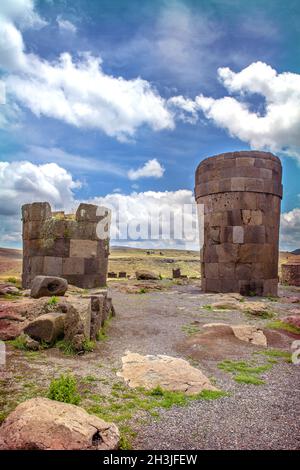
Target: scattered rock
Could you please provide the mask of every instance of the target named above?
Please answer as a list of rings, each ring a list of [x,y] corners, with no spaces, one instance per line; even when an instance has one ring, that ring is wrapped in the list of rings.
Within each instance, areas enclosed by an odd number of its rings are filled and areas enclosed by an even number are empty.
[[[63,296],[68,289],[68,285],[67,280],[59,277],[51,276],[36,276],[33,280],[31,288],[31,297],[38,298],[48,296]]]
[[[118,429],[114,424],[108,423],[97,417],[88,413],[84,410],[77,406],[50,400],[46,398],[34,398],[21,403],[5,420],[0,429],[0,450],[113,450],[118,449],[120,436]]]
[[[25,325],[24,318],[20,315],[16,311],[11,305],[0,305],[0,340],[5,341],[14,339],[20,335]]]
[[[223,327],[231,328],[235,337],[242,341],[248,342],[260,346],[267,346],[267,339],[262,330],[261,329],[251,325],[231,325],[223,323],[211,323],[203,325],[203,328],[213,328],[213,330],[217,335],[220,328],[224,331]]]
[[[0,296],[3,296],[9,294],[19,294],[19,289],[15,286],[8,283],[4,283],[6,284],[0,284]]]
[[[171,357],[163,355],[154,356],[149,354],[145,356],[127,351],[126,355],[122,357],[123,369],[117,375],[123,378],[131,388],[141,387],[150,390],[158,386],[170,391],[179,391],[190,395],[198,393],[205,389],[208,390],[217,390],[210,381],[200,370],[193,367],[186,361],[180,358]]]
[[[87,338],[85,331],[84,322],[78,310],[71,306],[68,311],[65,317],[64,332],[65,339],[70,343],[77,352],[83,351],[84,347],[84,342]]]
[[[160,280],[159,275],[156,274],[150,271],[142,270],[138,270],[140,271],[136,271],[136,279],[139,280]]]
[[[39,350],[40,344],[40,343],[32,338],[25,334],[23,334],[25,341],[25,346],[27,350],[35,351]]]
[[[24,333],[28,335],[34,339],[40,341],[44,341],[48,343],[52,344],[59,338],[63,336],[64,332],[64,326],[65,314],[56,312],[52,312],[40,316],[36,319],[29,323],[24,329]]]

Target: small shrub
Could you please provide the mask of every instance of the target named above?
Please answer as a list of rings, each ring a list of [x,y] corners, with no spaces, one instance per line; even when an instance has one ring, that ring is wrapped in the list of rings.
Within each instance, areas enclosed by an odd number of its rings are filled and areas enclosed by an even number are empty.
[[[7,282],[15,284],[19,283],[18,282],[18,281],[16,277],[8,277],[7,280]]]
[[[147,289],[143,288],[142,287],[139,291],[139,294],[143,294],[147,293]]]
[[[53,296],[48,300],[47,305],[53,306],[57,304],[58,302],[58,298],[55,296]]]
[[[87,338],[83,343],[83,348],[84,352],[90,352],[94,351],[94,350],[96,346],[95,342],[91,340],[87,340]]]
[[[70,341],[63,339],[56,342],[56,344],[57,348],[62,351],[64,355],[70,356],[74,355],[77,353]]]
[[[71,375],[66,375],[62,374],[58,379],[53,379],[50,384],[48,393],[47,397],[50,399],[61,402],[77,405],[80,403],[81,399],[78,393],[77,388],[77,381],[75,377]]]

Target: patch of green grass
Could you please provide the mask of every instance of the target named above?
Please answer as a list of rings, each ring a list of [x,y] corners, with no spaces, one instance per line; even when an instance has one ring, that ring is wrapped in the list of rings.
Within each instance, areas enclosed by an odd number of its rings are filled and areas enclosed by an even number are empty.
[[[277,349],[265,349],[267,350],[256,351],[255,354],[263,355],[269,357],[274,358],[274,357],[278,358],[282,358],[289,359],[291,356],[290,352]]]
[[[9,277],[6,279],[6,283],[7,282],[14,284],[17,284],[18,282],[17,278],[15,277]]]
[[[90,340],[88,340],[86,339],[83,343],[83,348],[84,352],[93,352],[96,346],[96,343],[94,341]]]
[[[140,294],[144,294],[148,292],[149,291],[145,288],[141,288],[138,292]]]
[[[249,362],[243,361],[239,361],[225,360],[218,364],[218,368],[225,371],[233,374],[233,377],[236,382],[241,383],[256,385],[261,385],[265,383],[265,381],[261,379],[260,375],[268,370],[272,369],[272,364],[268,363],[263,365],[257,365],[252,362],[254,361]]]
[[[217,391],[203,390],[200,394],[186,395],[182,392],[170,391],[163,389],[160,385],[151,390],[147,390],[140,388],[130,390],[123,384],[118,382],[113,384],[110,396],[105,404],[101,398],[98,403],[96,399],[94,404],[87,407],[88,412],[95,414],[105,420],[120,423],[120,431],[125,426],[124,422],[130,420],[141,410],[154,417],[159,417],[159,408],[169,409],[173,406],[186,406],[194,400],[210,400],[219,398],[228,395],[222,391]]]
[[[22,294],[20,292],[17,292],[13,293],[7,293],[3,296],[5,300],[16,300],[20,298]]]
[[[97,377],[96,377],[92,375],[89,375],[85,376],[85,377],[81,379],[81,382],[85,384],[93,383],[97,381],[98,381]]]
[[[39,358],[40,354],[38,351],[26,351],[25,354],[26,358],[29,359],[35,359]]]
[[[214,400],[222,397],[229,396],[229,394],[230,393],[219,390],[203,390],[203,391],[196,395],[196,399],[209,400]]]
[[[57,348],[65,354],[65,355],[70,356],[76,355],[77,353],[72,344],[72,343],[64,339],[57,341],[56,344]]]
[[[11,345],[16,349],[23,350],[21,351],[26,351],[28,350],[27,345],[26,335],[22,334],[21,335],[12,340],[7,341],[7,343]]]
[[[265,381],[261,379],[254,375],[248,374],[239,374],[234,377],[234,380],[239,383],[249,384],[254,385],[261,385],[265,384]]]
[[[267,364],[259,366],[256,366],[250,363],[248,363],[244,361],[237,361],[225,360],[218,364],[218,368],[226,371],[235,373],[236,372],[255,374],[260,374],[270,369],[272,367],[271,366]]]
[[[53,306],[57,304],[59,299],[57,298],[59,297],[53,296],[47,301],[47,305]]]
[[[267,310],[262,310],[255,312],[254,312],[250,309],[248,310],[244,310],[244,313],[250,317],[252,318],[256,316],[262,319],[271,319],[277,316],[276,315],[274,312]]]
[[[191,335],[198,333],[200,331],[198,326],[191,324],[185,324],[187,325],[183,325],[181,329],[182,329],[183,332],[190,336]]]
[[[202,309],[209,310],[209,311],[213,310],[213,309],[212,305],[204,305],[203,304]]]
[[[110,315],[108,319],[105,320],[103,325],[98,332],[96,336],[96,340],[99,341],[106,341],[108,338],[107,329],[113,317]]]
[[[274,320],[276,321],[269,322],[266,326],[267,328],[274,329],[281,329],[292,333],[299,334],[300,334],[300,328],[295,326],[288,323],[286,323],[280,320]]]
[[[50,384],[47,396],[50,399],[66,403],[77,405],[80,403],[81,399],[77,389],[77,381],[75,377],[69,374],[63,374],[58,378],[52,380]]]

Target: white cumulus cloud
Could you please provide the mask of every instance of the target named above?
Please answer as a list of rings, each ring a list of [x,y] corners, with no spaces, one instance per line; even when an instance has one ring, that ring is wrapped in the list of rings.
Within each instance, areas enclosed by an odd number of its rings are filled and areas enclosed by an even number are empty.
[[[300,248],[300,208],[294,208],[294,209],[281,215],[281,243],[282,249],[286,250],[291,251],[295,249]]]
[[[74,180],[71,174],[57,164],[53,163],[39,165],[35,165],[27,161],[18,161],[14,162],[0,162],[0,243],[8,244],[12,242],[21,242],[21,206],[26,203],[31,203],[37,201],[43,202],[48,201],[55,209],[60,209],[65,208],[69,210],[77,206],[74,200],[74,190],[80,187],[80,183]]]
[[[139,127],[146,125],[157,131],[164,129],[172,129],[174,125],[173,115],[168,108],[166,102],[149,82],[139,77],[132,79],[127,79],[106,74],[102,67],[102,61],[100,57],[95,57],[87,52],[79,54],[77,59],[73,57],[68,53],[62,53],[58,59],[51,62],[43,59],[33,53],[27,53],[22,33],[21,22],[23,28],[44,25],[43,20],[33,11],[33,2],[26,0],[12,0],[12,4],[20,7],[16,10],[9,8],[9,0],[4,0],[5,9],[0,8],[0,68],[7,73],[5,79],[7,95],[17,103],[29,109],[37,116],[45,116],[57,119],[79,128],[98,129],[110,136],[123,140],[131,139]],[[60,27],[66,29],[75,26],[65,20],[59,19]]]
[[[64,31],[75,34],[77,30],[77,28],[73,23],[66,19],[64,19],[60,16],[59,15],[56,19],[58,25],[60,30]]]
[[[239,72],[234,72],[227,67],[218,69],[219,79],[230,94],[235,96],[227,96],[220,98],[206,97],[201,94],[197,96],[194,101],[180,97],[176,97],[170,100],[170,104],[177,107],[187,115],[191,115],[195,122],[195,111],[202,111],[207,119],[211,120],[215,125],[228,131],[230,135],[250,144],[253,149],[267,149],[275,152],[279,151],[300,158],[300,74],[285,72],[279,73],[270,66],[262,62],[255,62]],[[251,99],[254,94],[260,95],[263,100],[263,108],[259,110],[253,110]]]
[[[154,159],[148,160],[143,166],[135,170],[131,168],[128,172],[128,176],[130,180],[137,180],[141,178],[147,178],[151,177],[156,178],[161,178],[163,175],[165,170],[163,166],[159,163],[159,162],[156,158]]]

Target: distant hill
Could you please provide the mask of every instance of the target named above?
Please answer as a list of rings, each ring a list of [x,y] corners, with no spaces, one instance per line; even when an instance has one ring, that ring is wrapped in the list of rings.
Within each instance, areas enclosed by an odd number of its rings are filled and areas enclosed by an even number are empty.
[[[300,248],[297,249],[293,251],[292,252],[293,255],[300,255]]]

